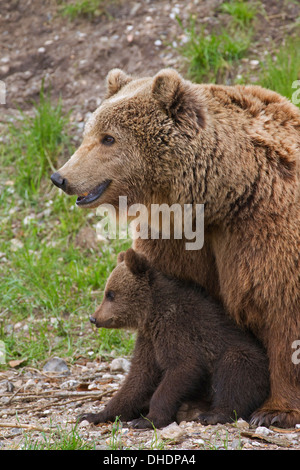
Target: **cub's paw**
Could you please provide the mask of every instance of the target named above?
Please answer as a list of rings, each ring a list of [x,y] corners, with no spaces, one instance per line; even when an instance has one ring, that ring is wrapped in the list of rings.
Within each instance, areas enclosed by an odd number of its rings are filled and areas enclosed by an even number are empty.
[[[138,418],[129,422],[129,426],[135,429],[153,429],[153,423],[149,420],[145,418]]]
[[[105,422],[105,420],[102,414],[103,413],[95,413],[97,414],[91,413],[86,413],[79,415],[77,418],[77,423],[79,423],[85,420],[88,421],[88,422],[96,425],[97,424]]]
[[[200,413],[200,414],[197,419],[201,424],[206,425],[225,424],[233,421],[231,417],[229,415],[222,413],[216,412],[210,411],[212,412],[208,412]]]

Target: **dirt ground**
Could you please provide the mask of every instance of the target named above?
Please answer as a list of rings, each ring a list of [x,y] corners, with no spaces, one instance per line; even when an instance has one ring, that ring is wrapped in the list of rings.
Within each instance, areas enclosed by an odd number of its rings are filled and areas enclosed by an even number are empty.
[[[198,19],[208,29],[226,23],[225,16],[216,11],[222,0],[196,1],[171,0],[166,1],[144,0],[138,2],[121,0],[111,1],[104,14],[93,19],[81,18],[72,21],[60,15],[58,1],[22,0],[0,0],[0,79],[6,83],[6,105],[1,108],[0,122],[4,123],[10,117],[15,116],[18,108],[28,111],[32,109],[32,100],[37,100],[43,78],[47,87],[51,87],[53,98],[61,96],[64,108],[71,111],[71,118],[77,125],[74,139],[79,141],[85,119],[100,103],[105,90],[105,77],[110,69],[118,67],[134,75],[150,75],[165,67],[174,67],[184,73],[184,62],[179,51],[180,44],[184,42],[185,36],[176,19],[177,14],[185,25],[191,14],[196,14]],[[49,376],[41,370],[17,367],[0,372],[0,448],[15,448],[26,432],[41,434],[41,428],[50,433],[50,427],[56,424],[73,426],[79,409],[86,411],[105,402],[119,385],[125,373],[111,373],[109,363],[85,363],[72,365],[69,376]],[[195,422],[181,424],[175,439],[165,438],[165,449],[201,449],[214,445],[218,448],[226,448],[224,441],[228,439],[227,448],[262,449],[300,449],[300,429],[284,431],[250,430],[245,422],[232,426],[210,426],[206,428]],[[255,80],[260,60],[271,47],[276,48],[287,35],[300,13],[299,2],[277,1],[263,1],[265,15],[258,15],[253,43],[247,56],[239,65],[239,73],[248,72],[250,82]],[[155,448],[154,431],[140,432],[123,427],[122,434],[123,447]],[[85,439],[96,440],[98,449],[108,448],[111,437],[111,424],[98,427],[88,426],[83,423],[78,430]]]
[[[222,0],[198,0],[190,1],[176,0],[166,1],[148,0],[136,1],[114,0],[107,2],[106,13],[94,19],[78,18],[73,22],[59,14],[59,2],[51,0],[41,2],[37,0],[13,0],[9,2],[2,0],[0,12],[0,34],[1,42],[0,79],[5,82],[7,91],[5,111],[9,112],[16,108],[31,109],[33,100],[37,99],[43,78],[46,86],[51,86],[53,97],[61,96],[66,109],[72,109],[74,118],[79,120],[83,119],[86,113],[93,111],[102,99],[105,88],[105,77],[110,69],[118,67],[133,75],[150,75],[165,67],[175,67],[184,72],[184,62],[179,52],[179,48],[186,36],[178,24],[177,15],[185,26],[193,13],[208,31],[215,26],[226,24],[226,15],[217,12]],[[259,14],[256,21],[253,44],[247,57],[240,64],[241,72],[251,69],[255,78],[256,60],[260,59],[270,48],[273,41],[278,44],[288,33],[299,13],[299,2],[290,2],[269,0],[263,4],[266,14]]]

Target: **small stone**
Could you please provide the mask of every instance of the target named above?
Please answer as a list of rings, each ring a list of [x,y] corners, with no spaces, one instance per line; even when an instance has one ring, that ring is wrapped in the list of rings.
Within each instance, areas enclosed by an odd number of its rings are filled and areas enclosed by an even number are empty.
[[[113,360],[110,365],[110,371],[111,373],[122,372],[128,372],[130,368],[130,363],[127,359],[123,358],[117,358]]]
[[[90,383],[88,386],[88,390],[92,390],[101,389],[101,384],[98,383],[94,381],[95,382]]]
[[[23,72],[22,74],[22,78],[25,80],[27,80],[33,76],[33,75],[32,71],[26,70],[28,71]]]
[[[28,389],[36,386],[36,383],[34,379],[29,379],[24,386],[24,391],[26,391]]]
[[[56,357],[54,357],[47,362],[43,368],[43,371],[49,373],[60,373],[65,375],[69,375],[70,371],[66,363],[63,359]]]
[[[273,433],[273,431],[263,426],[260,426],[256,428],[255,433],[260,435],[264,435],[266,436]]]
[[[8,73],[10,69],[9,65],[4,65],[0,67],[0,71],[2,74],[6,74]]]
[[[104,379],[111,379],[113,376],[112,375],[108,373],[104,373],[102,377]]]
[[[239,419],[238,419],[236,423],[236,427],[239,429],[249,429],[249,423],[248,423],[244,420],[241,418]]]
[[[240,439],[234,439],[231,445],[231,449],[235,449],[233,450],[240,449],[242,447],[242,443]]]
[[[202,439],[196,439],[198,440],[194,440],[193,443],[199,446],[206,444],[204,443],[206,442]]]
[[[10,401],[10,397],[4,397],[6,396],[0,398],[0,402],[4,405],[9,403]]]
[[[298,436],[299,437],[297,433],[291,433],[293,432],[286,434],[285,433],[285,437],[288,439],[293,440],[297,440]]]
[[[155,40],[154,44],[156,45],[154,46],[161,46],[162,45],[162,41],[158,39],[159,40]]]
[[[65,382],[63,382],[60,386],[61,389],[71,389],[77,386],[80,383],[76,380],[74,379],[70,379],[72,380],[69,380]]]
[[[84,428],[90,426],[90,423],[86,420],[84,420],[82,421],[78,424],[79,429],[80,428]]]
[[[180,427],[176,422],[174,422],[164,428],[160,431],[160,436],[162,439],[169,440],[173,443],[178,443],[176,442],[180,441],[184,434],[183,430]]]
[[[40,53],[44,53],[46,51],[45,47],[41,47],[39,48],[38,49],[39,54]]]

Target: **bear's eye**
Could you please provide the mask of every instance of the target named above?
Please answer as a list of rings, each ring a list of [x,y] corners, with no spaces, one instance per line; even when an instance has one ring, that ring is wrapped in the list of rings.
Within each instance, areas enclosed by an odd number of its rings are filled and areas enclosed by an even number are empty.
[[[115,142],[115,141],[114,137],[113,137],[109,135],[106,135],[102,138],[101,143],[107,146],[113,145]]]
[[[115,297],[115,293],[112,291],[107,291],[106,294],[106,299],[110,301],[113,301]]]

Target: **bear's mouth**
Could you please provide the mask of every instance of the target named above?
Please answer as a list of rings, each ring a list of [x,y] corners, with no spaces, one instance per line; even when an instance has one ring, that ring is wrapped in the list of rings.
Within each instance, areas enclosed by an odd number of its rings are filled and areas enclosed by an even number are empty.
[[[103,320],[99,322],[96,321],[96,327],[99,328],[112,328],[113,326],[113,318],[108,318],[110,319]]]
[[[105,180],[99,185],[89,192],[89,193],[77,196],[76,205],[81,206],[89,204],[97,200],[104,192],[107,188],[111,182],[111,180]]]

